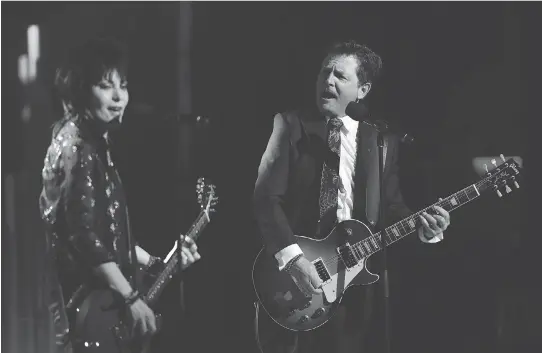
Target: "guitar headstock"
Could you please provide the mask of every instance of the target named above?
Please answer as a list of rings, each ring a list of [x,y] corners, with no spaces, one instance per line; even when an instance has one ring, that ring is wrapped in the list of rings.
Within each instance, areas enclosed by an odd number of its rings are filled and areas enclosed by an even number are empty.
[[[197,181],[196,190],[198,197],[198,202],[201,208],[205,210],[209,214],[216,211],[214,207],[218,204],[218,197],[216,194],[216,186],[213,184],[208,182],[204,177],[200,177]]]
[[[512,158],[506,159],[501,153],[500,158],[490,158],[487,162],[482,164],[485,171],[484,179],[476,184],[477,187],[480,192],[487,190],[494,190],[500,198],[501,196],[502,198],[503,192],[510,193],[513,189],[508,185],[512,184],[519,190],[519,185],[518,180],[521,169],[521,161],[519,162]],[[491,170],[488,164],[489,162],[491,165]]]

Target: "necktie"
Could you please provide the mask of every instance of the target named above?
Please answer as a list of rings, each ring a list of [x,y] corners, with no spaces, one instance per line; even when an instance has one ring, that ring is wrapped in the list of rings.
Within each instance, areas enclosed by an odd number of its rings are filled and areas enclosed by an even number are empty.
[[[340,130],[343,125],[342,121],[338,118],[328,119],[327,128],[327,140],[329,149],[327,149],[324,158],[321,181],[319,204],[320,208],[320,222],[325,223],[320,226],[321,231],[325,230],[336,221],[337,204],[339,184],[340,180],[339,175],[340,149],[341,147]]]

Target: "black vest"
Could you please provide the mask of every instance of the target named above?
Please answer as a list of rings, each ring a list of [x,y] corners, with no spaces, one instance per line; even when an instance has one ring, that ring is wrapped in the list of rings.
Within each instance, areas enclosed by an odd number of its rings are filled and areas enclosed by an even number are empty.
[[[325,238],[333,228],[333,224],[319,224],[319,207],[318,203],[324,152],[327,147],[326,142],[326,131],[325,120],[320,114],[312,112],[301,112],[295,111],[285,115],[290,129],[289,182],[285,210],[294,234],[314,238]],[[368,169],[378,163],[376,149],[376,133],[370,126],[360,123],[357,133],[357,153],[354,182],[354,204],[352,218],[359,220],[370,226],[378,221],[378,189],[370,194],[367,191]],[[371,185],[374,189],[375,179],[373,174]],[[369,198],[370,209],[367,209],[367,202]],[[378,188],[378,179],[375,186]]]

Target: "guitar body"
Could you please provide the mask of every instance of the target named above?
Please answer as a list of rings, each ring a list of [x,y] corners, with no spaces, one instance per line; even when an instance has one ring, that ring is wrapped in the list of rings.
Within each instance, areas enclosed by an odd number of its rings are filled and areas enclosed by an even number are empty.
[[[356,220],[349,220],[339,223],[325,239],[319,240],[296,236],[297,242],[307,259],[314,263],[323,281],[323,293],[309,297],[305,296],[288,273],[279,271],[276,260],[263,249],[258,254],[253,266],[253,283],[258,298],[262,306],[269,316],[278,324],[287,329],[295,331],[306,331],[314,329],[326,323],[333,315],[345,291],[353,285],[366,285],[376,282],[379,276],[368,271],[365,265],[368,258],[352,260],[349,256],[358,256],[350,251],[349,245],[360,242],[373,235],[370,230],[365,224]]]
[[[512,159],[507,160],[501,154],[502,164],[498,166],[495,158],[490,162],[496,167],[490,172],[486,165],[487,173],[485,178],[394,224],[375,234],[364,224],[356,220],[347,220],[339,223],[325,239],[317,240],[296,236],[296,240],[307,259],[313,263],[323,283],[323,293],[307,297],[301,292],[291,276],[287,273],[279,271],[276,260],[268,253],[262,249],[255,259],[253,270],[253,282],[256,294],[261,305],[273,321],[283,327],[292,331],[305,331],[312,330],[324,324],[333,316],[345,291],[350,287],[356,285],[366,285],[376,282],[380,276],[370,273],[366,267],[367,260],[372,254],[414,232],[422,225],[419,219],[422,212],[431,212],[435,206],[439,206],[449,212],[478,198],[483,192],[496,191],[500,198],[513,190],[507,184],[512,183],[519,189],[518,179],[521,169],[517,162]]]
[[[128,353],[145,353],[149,347],[150,339],[143,340],[136,335],[132,336],[131,331],[131,324],[126,311],[124,304],[118,297],[114,296],[112,290],[108,289],[95,289],[75,308],[73,315],[74,320],[73,325],[74,348],[84,349],[84,352],[95,353],[109,352]],[[161,314],[155,313],[156,319],[157,331],[161,329]],[[142,277],[148,277],[141,271],[139,271]],[[149,280],[150,278],[141,278],[140,283],[144,280]],[[145,289],[140,288],[139,291],[145,293]]]
[[[124,302],[107,288],[93,290],[74,307],[69,309],[69,315],[72,320],[71,324],[72,330],[72,341],[76,351],[92,353],[147,353],[150,347],[150,338],[142,338],[137,334],[132,335],[131,324]],[[155,305],[164,289],[178,271],[180,258],[177,248],[178,242],[176,242],[171,257],[161,272],[155,276],[151,275],[141,267],[137,274],[138,292],[144,294],[143,299],[153,311]],[[197,185],[198,202],[202,205],[202,210],[186,234],[195,242],[202,233],[206,226],[210,221],[210,214],[215,211],[213,207],[218,203],[214,184],[206,184],[204,178],[199,178]],[[162,327],[162,319],[160,314],[155,312],[157,331]]]

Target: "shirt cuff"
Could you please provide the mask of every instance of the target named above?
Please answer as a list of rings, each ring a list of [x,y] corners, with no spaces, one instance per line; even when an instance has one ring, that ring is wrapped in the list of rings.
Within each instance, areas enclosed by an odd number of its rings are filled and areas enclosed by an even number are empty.
[[[301,249],[298,244],[292,244],[281,250],[275,254],[275,257],[278,262],[279,267],[279,271],[283,271],[282,270],[288,263],[291,260],[296,256],[303,253]]]
[[[444,234],[442,233],[439,234],[430,239],[427,239],[424,235],[423,228],[419,228],[418,233],[420,240],[425,243],[437,243],[443,240]]]

